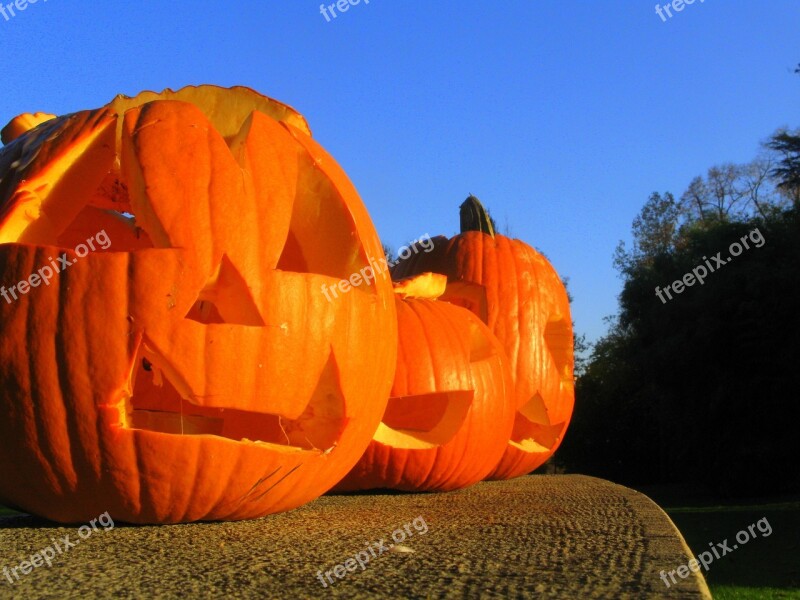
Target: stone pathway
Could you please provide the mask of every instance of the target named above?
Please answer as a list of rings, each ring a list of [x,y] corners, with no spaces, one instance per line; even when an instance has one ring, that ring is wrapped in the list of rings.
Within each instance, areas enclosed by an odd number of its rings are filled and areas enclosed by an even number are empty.
[[[295,511],[254,521],[153,527],[116,525],[113,529],[98,529],[82,540],[77,527],[57,526],[28,516],[0,518],[0,570],[14,567],[56,542],[62,547],[64,535],[78,544],[24,575],[18,568],[19,579],[0,571],[0,598],[36,599],[41,598],[358,598],[711,598],[702,576],[693,574],[668,589],[658,574],[689,562],[689,550],[664,511],[642,494],[600,479],[574,475],[534,476],[503,482],[482,483],[466,490],[444,494],[380,494],[324,497]]]

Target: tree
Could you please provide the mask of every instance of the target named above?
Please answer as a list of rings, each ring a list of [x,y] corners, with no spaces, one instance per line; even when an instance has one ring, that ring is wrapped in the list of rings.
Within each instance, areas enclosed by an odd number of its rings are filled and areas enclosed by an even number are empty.
[[[633,222],[631,250],[620,241],[613,262],[623,280],[618,315],[609,319],[609,332],[595,343],[589,360],[576,381],[576,407],[570,431],[558,455],[568,470],[604,477],[628,484],[685,483],[712,487],[718,494],[758,494],[798,491],[800,480],[786,475],[795,471],[796,424],[786,417],[794,403],[792,391],[800,387],[800,372],[796,369],[800,323],[796,313],[800,294],[800,131],[779,130],[764,145],[765,152],[747,164],[726,163],[709,168],[705,177],[695,177],[677,203],[670,193],[651,195]],[[657,294],[668,286],[676,293],[667,301]],[[753,242],[744,253],[740,242]]]
[[[782,130],[774,134],[767,143],[767,147],[778,155],[780,159],[777,165],[769,172],[777,181],[777,187],[787,195],[796,206],[800,206],[800,130],[792,133]]]
[[[681,198],[681,207],[690,222],[698,221],[705,225],[729,220],[729,217],[742,212],[744,195],[736,184],[740,171],[739,167],[731,163],[720,165],[709,168],[705,180],[700,176],[694,178]]]
[[[673,249],[676,241],[678,230],[679,207],[671,193],[667,191],[663,196],[657,192],[653,192],[633,222],[632,229],[633,242],[631,251],[627,251],[624,242],[620,241],[615,251],[614,266],[623,276],[629,276],[637,268],[651,264],[655,257]]]
[[[683,226],[691,228],[708,227],[716,223],[742,221],[756,215],[763,217],[785,208],[785,194],[776,188],[773,173],[776,160],[774,153],[766,152],[748,163],[738,164],[726,163],[709,168],[706,177],[695,177],[681,197],[680,210]]]
[[[742,189],[760,217],[764,218],[775,215],[777,211],[787,208],[784,201],[785,195],[781,194],[774,184],[774,177],[772,173],[775,166],[775,158],[770,154],[762,154],[751,162],[742,166],[740,176]]]
[[[572,321],[574,365],[573,373],[575,378],[577,378],[584,374],[588,361],[588,357],[591,350],[592,346],[586,339],[586,335],[577,333],[574,320]],[[570,305],[572,305],[574,298],[569,289],[569,277],[563,277],[562,282],[565,288]]]
[[[393,249],[385,243],[382,243],[382,249],[384,253],[386,259],[388,263],[396,262],[397,258],[394,254]]]
[[[800,204],[800,130],[790,132],[784,129],[776,132],[764,146],[776,153],[780,158],[779,164],[771,170],[770,175],[777,180],[777,188],[789,198],[797,208]],[[799,62],[793,73],[800,74],[800,64]]]
[[[800,301],[800,210],[793,208],[743,220],[710,222],[704,226],[684,227],[676,244],[664,251],[654,251],[625,272],[618,316],[609,321],[609,333],[596,343],[585,371],[576,383],[576,407],[569,433],[560,452],[563,463],[570,471],[605,477],[626,484],[683,483],[708,485],[721,494],[779,493],[797,489],[800,480],[785,476],[793,469],[795,437],[794,423],[785,417],[794,402],[791,390],[800,387],[800,373],[796,368],[800,322],[795,313]],[[684,279],[707,258],[720,252],[724,261],[732,245],[749,238],[750,248],[706,275],[705,281],[692,283],[666,302],[659,300],[653,290]],[[633,239],[637,239],[651,211],[643,209]],[[759,230],[761,245],[755,247],[754,231]]]

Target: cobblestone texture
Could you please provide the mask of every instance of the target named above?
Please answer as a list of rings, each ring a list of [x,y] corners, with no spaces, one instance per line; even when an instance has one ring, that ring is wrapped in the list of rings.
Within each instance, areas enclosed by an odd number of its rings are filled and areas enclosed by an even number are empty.
[[[710,598],[703,577],[694,575],[667,589],[658,572],[675,569],[689,560],[688,548],[666,514],[648,498],[627,488],[586,476],[542,476],[482,484],[448,494],[379,494],[324,497],[295,511],[254,521],[153,527],[117,525],[113,530],[96,532],[66,553],[56,557],[51,567],[40,566],[14,584],[0,578],[0,598],[302,598],[350,597],[355,598]],[[31,517],[0,517],[0,568],[14,566],[68,533],[71,540],[78,538],[77,528],[57,526]],[[330,584],[323,574],[372,544],[384,540],[388,547],[393,531],[421,516],[429,530],[422,535],[422,521],[400,547],[373,556],[363,571],[359,568]],[[316,576],[322,570],[326,588]]]

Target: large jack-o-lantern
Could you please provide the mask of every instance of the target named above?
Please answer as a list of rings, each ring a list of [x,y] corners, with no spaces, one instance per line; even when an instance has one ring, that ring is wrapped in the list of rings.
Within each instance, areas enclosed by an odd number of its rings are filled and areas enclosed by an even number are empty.
[[[483,320],[502,343],[511,362],[517,401],[516,422],[504,456],[489,478],[506,479],[528,473],[540,466],[557,450],[567,429],[574,407],[573,354],[572,326],[566,289],[551,264],[537,251],[522,241],[495,234],[487,214],[477,198],[470,196],[461,206],[461,233],[450,239],[439,236],[433,239],[433,251],[418,254],[398,263],[391,272],[396,279],[431,270],[448,276],[448,285],[442,299],[469,309]]]
[[[0,285],[12,301],[0,300],[0,501],[64,523],[85,521],[106,511],[122,521],[159,523],[250,518],[293,508],[324,493],[357,462],[381,419],[392,380],[396,348],[396,318],[391,283],[385,274],[374,272],[374,281],[333,297],[323,291],[367,267],[382,248],[362,202],[340,167],[310,136],[304,119],[290,108],[243,88],[200,87],[118,98],[105,108],[52,119],[25,133],[7,127],[3,136],[11,141],[0,153]]]
[[[396,283],[399,348],[395,378],[386,412],[372,442],[362,458],[335,490],[346,491],[375,488],[384,488],[411,491],[447,491],[466,487],[482,480],[491,472],[504,453],[514,421],[515,407],[509,362],[498,340],[477,317],[465,309],[436,299],[444,292],[447,278],[442,275],[428,273]]]

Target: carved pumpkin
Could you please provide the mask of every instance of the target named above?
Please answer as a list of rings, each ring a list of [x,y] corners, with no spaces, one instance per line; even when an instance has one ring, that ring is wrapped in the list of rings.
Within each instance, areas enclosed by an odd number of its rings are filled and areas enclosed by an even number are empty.
[[[430,252],[416,254],[396,265],[391,272],[396,279],[431,270],[448,276],[448,285],[442,299],[469,309],[484,321],[501,342],[511,362],[518,410],[513,432],[504,456],[489,478],[506,479],[528,473],[540,466],[556,451],[568,426],[574,406],[573,351],[572,325],[566,289],[552,266],[542,255],[522,241],[495,234],[488,216],[478,200],[471,195],[461,206],[461,233],[449,240],[440,236],[433,239],[434,249]]]
[[[36,113],[27,113],[19,115],[10,121],[0,132],[0,140],[4,144],[8,144],[21,135],[31,129],[46,121],[53,119],[56,115],[38,112]]]
[[[447,491],[469,486],[485,478],[495,466],[505,450],[514,420],[515,410],[508,360],[500,344],[481,321],[467,310],[435,299],[445,290],[446,277],[429,273],[396,284],[399,346],[396,371],[388,406],[372,442],[362,458],[349,474],[335,489],[341,491],[375,488],[388,488],[411,491]]]
[[[0,300],[0,500],[59,522],[83,522],[106,511],[121,521],[152,523],[251,518],[296,507],[324,493],[354,465],[368,444],[384,412],[395,361],[396,317],[390,280],[378,273],[375,282],[328,300],[321,290],[366,267],[382,248],[362,202],[341,168],[311,137],[301,115],[246,88],[201,87],[118,98],[106,107],[53,119],[18,137],[0,153],[0,283],[6,290],[64,258],[72,263],[50,278],[10,302]],[[99,231],[110,244],[100,248]],[[95,239],[91,252],[80,247]]]

